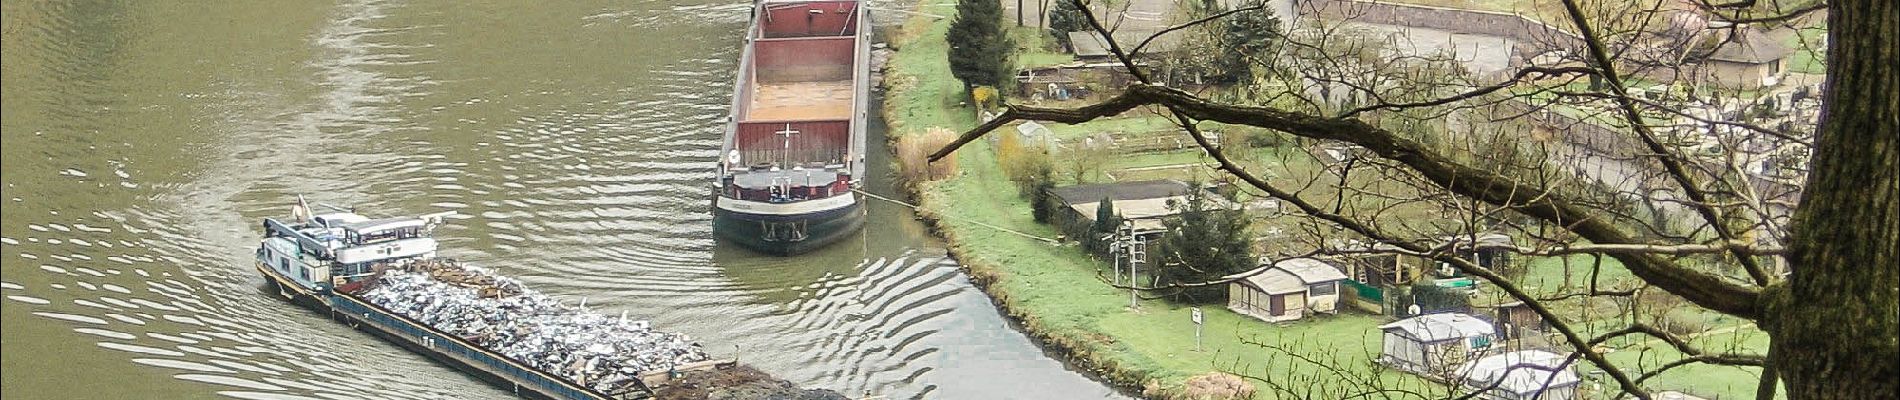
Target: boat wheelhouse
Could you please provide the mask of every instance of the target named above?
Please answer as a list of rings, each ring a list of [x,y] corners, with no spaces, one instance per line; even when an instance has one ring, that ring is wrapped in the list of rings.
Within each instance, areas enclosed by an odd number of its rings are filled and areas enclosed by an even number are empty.
[[[869,94],[869,14],[859,1],[804,1],[766,0],[755,4],[721,153],[714,199],[715,232],[721,237],[762,252],[791,255],[818,248],[858,231],[864,218],[860,195],[853,193],[864,176],[864,149]]]

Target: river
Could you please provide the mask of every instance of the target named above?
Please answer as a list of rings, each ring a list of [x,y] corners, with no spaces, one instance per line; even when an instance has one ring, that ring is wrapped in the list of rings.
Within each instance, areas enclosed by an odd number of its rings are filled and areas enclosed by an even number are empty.
[[[1100,398],[1120,395],[1053,359],[1005,321],[905,208],[874,201],[863,234],[815,254],[790,258],[759,256],[714,242],[707,194],[747,12],[746,2],[456,0],[295,2],[257,1],[3,1],[0,143],[0,297],[3,394],[9,399],[78,398],[509,398],[508,394],[264,292],[251,263],[261,218],[288,216],[294,195],[389,216],[458,211],[437,233],[448,256],[515,275],[533,287],[601,312],[650,320],[661,329],[688,333],[719,357],[733,357],[804,385],[893,398]],[[873,168],[870,190],[889,195],[887,174]]]

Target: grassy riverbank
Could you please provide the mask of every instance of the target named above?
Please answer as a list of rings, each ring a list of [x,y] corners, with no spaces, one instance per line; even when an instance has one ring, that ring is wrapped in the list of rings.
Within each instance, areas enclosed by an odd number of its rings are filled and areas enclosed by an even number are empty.
[[[920,214],[928,218],[972,277],[1028,333],[1112,385],[1157,398],[1187,398],[1183,383],[1193,377],[1220,370],[1255,377],[1256,398],[1282,398],[1273,385],[1313,398],[1347,397],[1346,392],[1371,389],[1443,394],[1449,389],[1416,377],[1379,368],[1372,361],[1380,350],[1379,326],[1385,318],[1352,313],[1315,317],[1288,324],[1270,324],[1232,312],[1217,304],[1202,307],[1205,317],[1201,351],[1195,349],[1195,332],[1187,307],[1162,300],[1141,300],[1131,309],[1129,292],[1112,288],[1102,280],[1109,267],[1072,245],[1055,245],[1041,239],[1059,235],[1053,227],[1033,221],[1029,204],[1000,170],[987,140],[977,140],[955,154],[960,171],[953,177],[916,186]],[[893,139],[920,134],[933,127],[962,133],[978,123],[959,82],[949,74],[944,37],[950,19],[911,18],[891,40],[897,51],[887,64],[885,113]],[[1751,371],[1724,367],[1700,367],[1673,371],[1653,381],[1654,387],[1737,397],[1750,393]],[[1582,285],[1588,264],[1576,258],[1568,269],[1554,258],[1534,260],[1521,284],[1540,292]],[[1077,126],[1047,124],[1059,138],[1076,138],[1100,132],[1140,132],[1168,128],[1164,120],[1130,117]],[[1109,170],[1151,172],[1142,166],[1200,164],[1198,152],[1160,152],[1121,157],[1109,163]],[[1647,369],[1672,359],[1664,344],[1640,344],[1609,356],[1617,364]],[[1711,333],[1698,341],[1712,348],[1740,344],[1743,348],[1762,340],[1751,326]],[[1612,260],[1601,273],[1602,283],[1621,282],[1631,277]],[[1263,156],[1272,169],[1293,175],[1313,169]],[[953,4],[923,5],[919,11],[939,15],[955,15]],[[1726,327],[1734,321],[1710,320],[1708,325]]]
[[[1270,325],[1213,305],[1203,307],[1206,320],[1201,351],[1195,351],[1195,335],[1188,308],[1157,300],[1142,300],[1137,308],[1130,309],[1130,293],[1110,287],[1099,278],[1105,266],[1071,245],[1058,245],[985,226],[990,225],[1045,238],[1058,235],[1054,228],[1033,221],[1028,204],[999,170],[987,142],[978,141],[958,151],[960,173],[953,178],[919,185],[918,200],[961,262],[1006,313],[1021,322],[1025,330],[1056,351],[1069,354],[1073,361],[1117,386],[1165,398],[1181,397],[1177,387],[1188,378],[1218,370],[1311,383],[1345,381],[1315,377],[1334,373],[1315,364],[1292,361],[1286,351],[1317,357],[1341,368],[1343,373],[1381,377],[1398,388],[1415,389],[1428,386],[1416,378],[1391,372],[1376,372],[1370,361],[1378,349],[1378,318],[1356,315],[1322,317],[1285,326]],[[918,134],[933,126],[961,132],[977,123],[958,82],[949,73],[943,36],[950,21],[917,16],[906,23],[892,41],[897,50],[888,64],[885,111],[894,137]],[[940,15],[954,15],[953,5],[923,5],[919,11]]]

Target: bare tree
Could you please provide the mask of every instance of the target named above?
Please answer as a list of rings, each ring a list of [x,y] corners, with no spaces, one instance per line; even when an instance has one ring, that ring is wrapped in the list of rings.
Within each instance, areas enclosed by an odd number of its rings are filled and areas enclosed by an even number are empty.
[[[1685,364],[1743,365],[1760,371],[1759,397],[1772,398],[1780,386],[1793,399],[1895,398],[1900,390],[1900,254],[1900,157],[1900,5],[1886,0],[1687,2],[1648,0],[1633,3],[1563,0],[1541,14],[1559,19],[1519,40],[1524,51],[1506,71],[1478,72],[1443,63],[1452,56],[1420,57],[1381,49],[1396,45],[1323,23],[1290,33],[1280,52],[1260,63],[1279,63],[1261,93],[1239,101],[1213,100],[1157,83],[1132,58],[1142,45],[1106,43],[1136,81],[1105,102],[1077,108],[1013,106],[932,155],[933,161],[994,130],[1023,119],[1077,124],[1138,109],[1167,115],[1214,160],[1215,167],[1292,208],[1315,252],[1341,254],[1370,249],[1428,258],[1479,279],[1542,317],[1580,360],[1604,371],[1623,394],[1648,399],[1644,381]],[[1745,96],[1746,89],[1717,89],[1708,82],[1711,53],[1750,42],[1750,35],[1825,15],[1825,77],[1813,112]],[[1230,159],[1201,130],[1221,125],[1246,125],[1303,137],[1314,161],[1332,163],[1330,178],[1266,179]],[[1509,250],[1528,256],[1589,256],[1595,260],[1580,284],[1532,290],[1466,256],[1467,244],[1492,231],[1520,238]],[[1752,322],[1771,337],[1768,349],[1705,350],[1643,315],[1657,313],[1650,290],[1692,307]],[[1609,342],[1641,336],[1665,343],[1683,356],[1655,367],[1631,372],[1604,357]],[[1633,282],[1598,282],[1604,260],[1614,260],[1636,278]],[[1621,328],[1591,326],[1597,308],[1612,311]],[[1213,285],[1243,278],[1253,271],[1213,281],[1174,286]],[[1102,21],[1089,14],[1089,26],[1111,38]],[[1435,218],[1404,218],[1422,210],[1437,210]],[[1162,35],[1219,15],[1162,30]],[[1304,2],[1350,6],[1352,0]]]

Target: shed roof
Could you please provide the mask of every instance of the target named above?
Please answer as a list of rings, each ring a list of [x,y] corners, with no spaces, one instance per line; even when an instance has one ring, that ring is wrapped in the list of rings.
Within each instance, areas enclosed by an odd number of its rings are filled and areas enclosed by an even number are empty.
[[[1337,267],[1317,259],[1301,257],[1277,261],[1273,265],[1272,270],[1283,270],[1298,278],[1306,284],[1311,284],[1342,280],[1348,279]]]
[[[1289,272],[1279,269],[1269,269],[1261,273],[1247,277],[1243,281],[1248,285],[1259,289],[1268,294],[1284,294],[1301,292],[1306,290],[1306,284]]]
[[[1084,203],[1095,204],[1105,198],[1117,202],[1127,200],[1168,198],[1182,195],[1192,188],[1187,183],[1176,180],[1151,180],[1143,181],[1074,185],[1049,189],[1050,193],[1067,205],[1075,205]],[[1118,212],[1122,204],[1117,203]],[[1093,215],[1092,211],[1083,215]]]
[[[1579,381],[1574,371],[1566,364],[1566,356],[1541,350],[1525,350],[1487,356],[1465,364],[1458,369],[1457,376],[1464,376],[1466,386],[1482,388],[1496,385],[1496,389],[1508,391],[1519,396],[1524,396],[1554,388],[1576,385]]]
[[[1380,326],[1382,330],[1389,331],[1396,330],[1401,331],[1421,342],[1428,343],[1490,335],[1496,331],[1493,325],[1470,315],[1455,313],[1440,313],[1416,316]]]
[[[1708,59],[1740,63],[1759,64],[1774,62],[1793,54],[1793,50],[1762,33],[1752,30],[1744,29],[1736,32],[1734,37],[1727,38],[1721,43],[1708,55]]]

